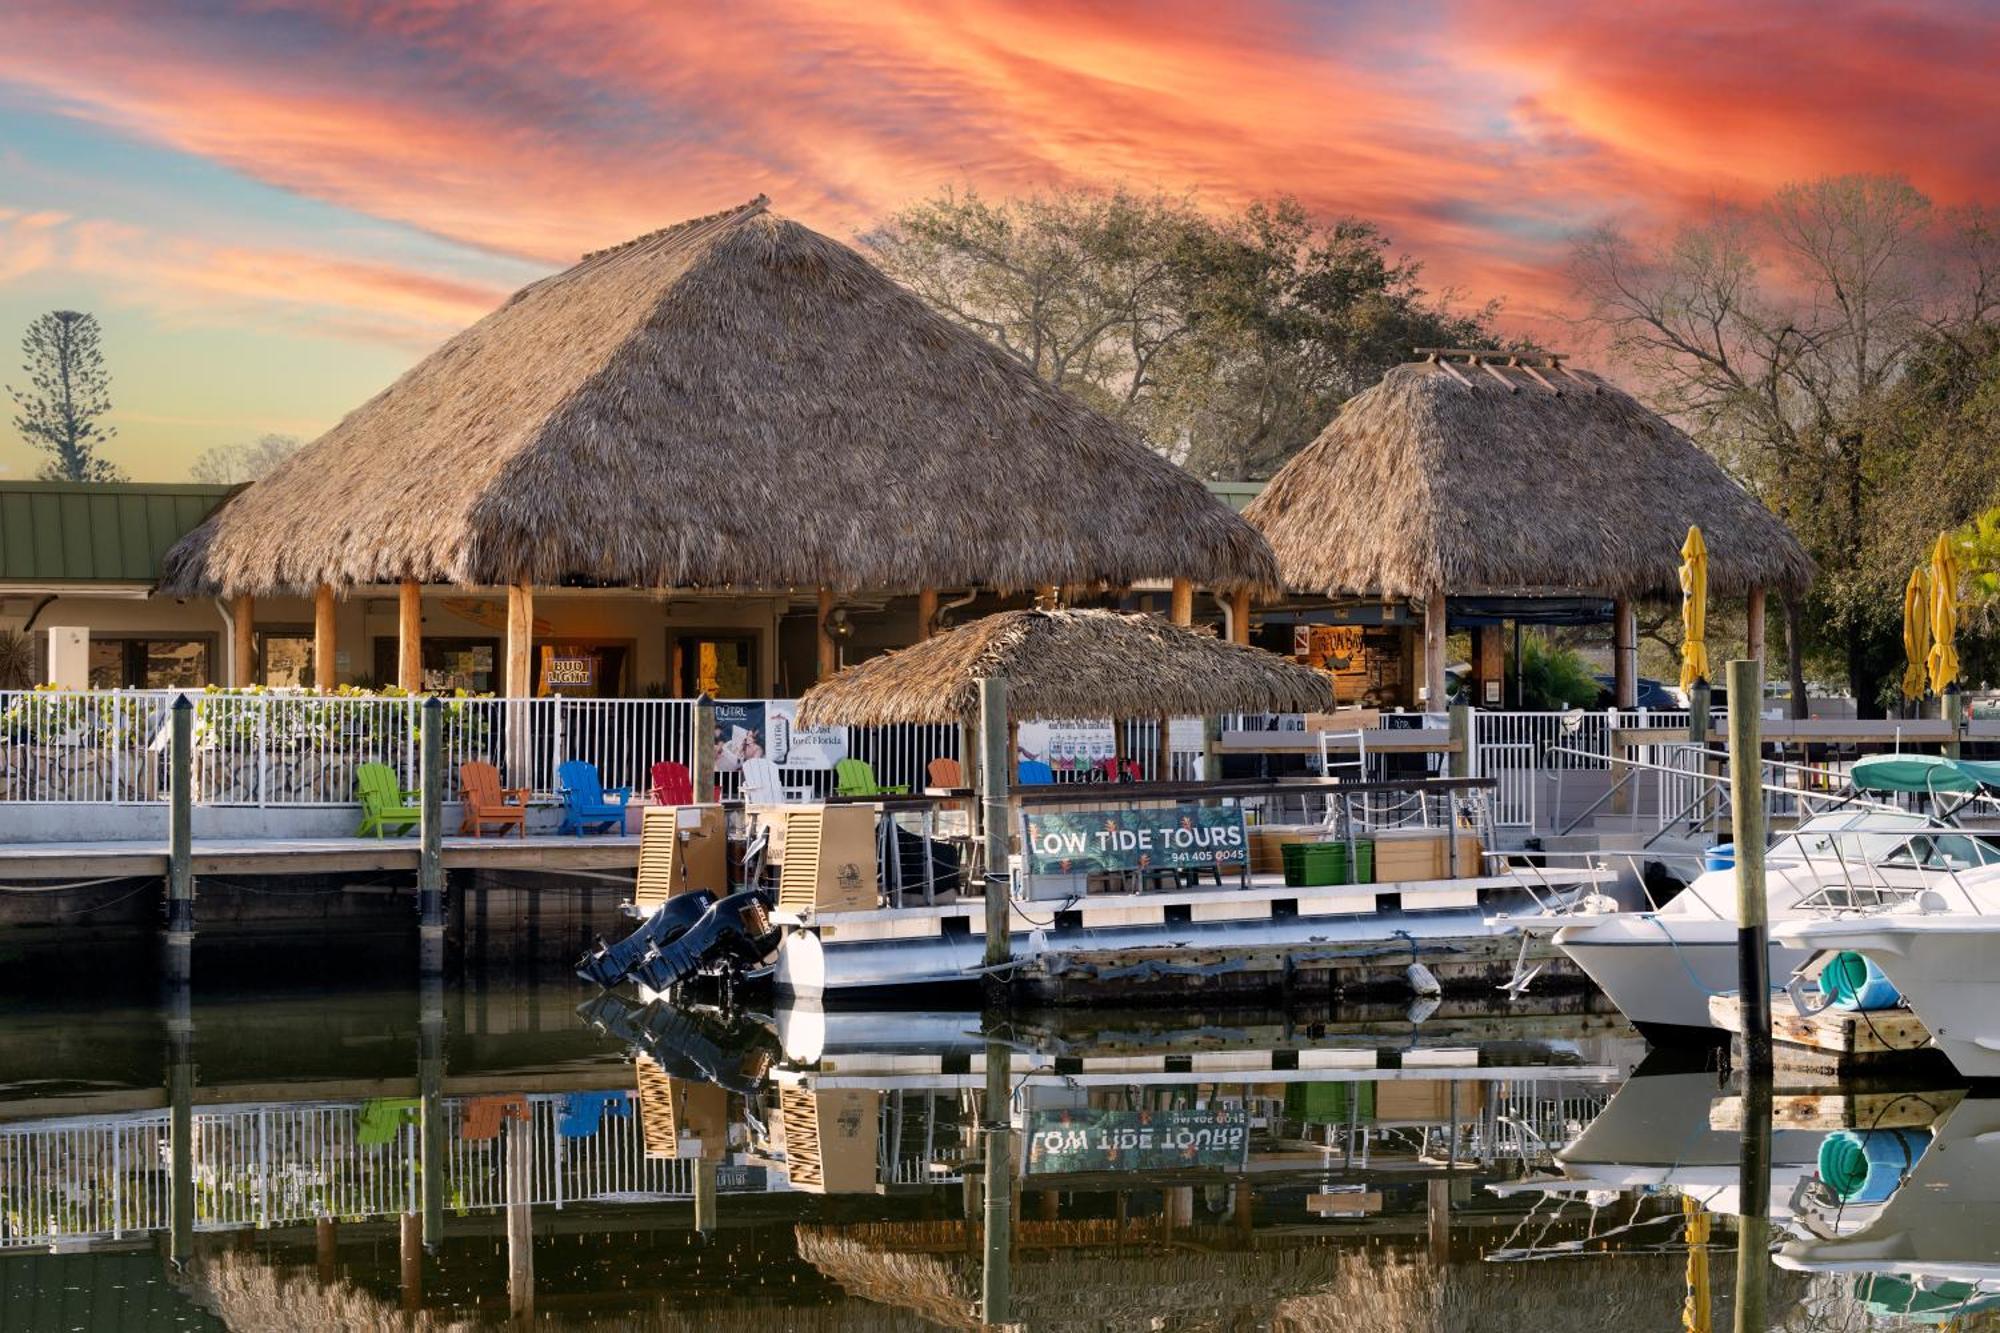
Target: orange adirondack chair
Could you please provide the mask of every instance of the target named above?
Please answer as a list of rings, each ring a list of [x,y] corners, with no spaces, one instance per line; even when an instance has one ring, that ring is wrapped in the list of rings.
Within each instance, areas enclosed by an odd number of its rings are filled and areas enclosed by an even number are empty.
[[[962,766],[958,760],[947,757],[940,757],[932,759],[927,766],[927,776],[929,785],[933,787],[955,789],[963,786]]]
[[[525,839],[525,818],[531,790],[527,788],[503,788],[498,770],[491,764],[480,761],[462,763],[460,770],[461,799],[464,815],[460,831],[480,838],[486,825],[500,825],[504,836],[505,826],[511,824],[519,835]]]

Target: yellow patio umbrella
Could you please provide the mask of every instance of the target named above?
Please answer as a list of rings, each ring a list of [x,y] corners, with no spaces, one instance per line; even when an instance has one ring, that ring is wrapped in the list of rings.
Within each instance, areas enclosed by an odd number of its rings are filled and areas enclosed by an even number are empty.
[[[1906,654],[1906,665],[1902,685],[1904,697],[1910,701],[1920,700],[1925,693],[1928,661],[1931,644],[1930,588],[1927,566],[1920,564],[1914,568],[1906,586],[1903,635]]]
[[[1959,567],[1949,534],[1940,534],[1932,550],[1930,566],[1930,645],[1927,660],[1931,691],[1940,695],[1956,682],[1960,666],[1954,643],[1957,622]]]
[[[1680,684],[1683,692],[1691,691],[1698,680],[1707,680],[1710,670],[1705,638],[1708,562],[1706,547],[1699,526],[1691,526],[1681,550],[1683,561],[1679,572],[1683,594],[1682,618],[1684,635]]]

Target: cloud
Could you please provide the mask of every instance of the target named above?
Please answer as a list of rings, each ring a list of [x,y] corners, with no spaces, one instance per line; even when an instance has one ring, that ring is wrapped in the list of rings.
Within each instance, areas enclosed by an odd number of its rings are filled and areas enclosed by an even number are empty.
[[[1668,221],[1717,197],[1749,198],[1790,177],[1845,170],[1901,170],[1945,200],[1961,198],[2000,178],[1996,19],[1939,4],[1825,7],[1789,0],[1760,4],[1474,6],[1459,0],[1351,4],[1092,0],[740,0],[727,6],[660,6],[648,0],[411,0],[398,4],[253,0],[203,6],[16,0],[0,18],[0,84],[96,125],[223,164],[256,180],[463,243],[556,266],[586,250],[765,191],[781,211],[838,234],[862,228],[898,204],[954,182],[1002,192],[1083,180],[1191,190],[1216,207],[1287,190],[1321,212],[1369,215],[1428,265],[1431,278],[1534,319],[1554,318],[1565,300],[1559,269],[1569,233],[1608,213]],[[289,255],[356,333],[418,327],[469,306],[471,293]],[[249,301],[275,274],[255,255],[206,244],[163,260],[177,289]]]
[[[111,304],[143,307],[167,324],[224,326],[244,324],[286,327],[310,333],[427,348],[494,308],[506,294],[497,289],[391,265],[310,252],[220,244],[108,220],[0,210],[0,281],[43,270],[96,280]]]

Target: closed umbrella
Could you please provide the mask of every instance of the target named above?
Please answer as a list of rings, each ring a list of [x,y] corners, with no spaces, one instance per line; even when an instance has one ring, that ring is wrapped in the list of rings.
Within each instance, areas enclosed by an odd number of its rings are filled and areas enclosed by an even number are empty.
[[[1930,591],[1927,567],[1921,564],[1914,568],[1906,585],[1903,636],[1906,653],[1906,669],[1903,676],[1902,689],[1906,700],[1915,701],[1921,699],[1925,692],[1931,637]]]
[[[1683,597],[1682,615],[1684,636],[1680,685],[1683,692],[1691,691],[1696,682],[1709,679],[1709,662],[1705,639],[1708,556],[1700,528],[1692,525],[1681,550],[1683,558],[1680,574]]]
[[[1931,689],[1940,696],[1957,681],[1959,666],[1954,641],[1957,622],[1959,567],[1949,534],[1940,534],[1933,548],[1930,567],[1930,625],[1931,643],[1927,659]]]

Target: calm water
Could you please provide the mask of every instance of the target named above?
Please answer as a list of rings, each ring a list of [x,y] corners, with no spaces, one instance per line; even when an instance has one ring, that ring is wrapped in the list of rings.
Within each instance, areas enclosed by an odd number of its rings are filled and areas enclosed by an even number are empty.
[[[974,1328],[988,1270],[1005,1273],[1010,1319],[1032,1329],[1727,1329],[1735,1283],[1741,1106],[1700,1058],[1665,1063],[1605,1018],[1222,1013],[979,1016],[976,1012],[724,1014],[643,1009],[559,978],[421,988],[344,966],[305,987],[301,959],[265,956],[263,989],[161,997],[141,981],[71,976],[69,1002],[13,1000],[0,1044],[0,1329],[337,1328],[895,1329]],[[1841,1141],[1849,1159],[1831,1184],[1816,1175],[1827,1130],[1797,1127],[1798,1104],[1771,1143],[1774,1260],[1760,1263],[1774,1329],[1978,1328],[2000,1282],[2000,1102],[1922,1087],[1862,1102],[1875,1132]],[[981,1120],[1009,1125],[1005,1189],[985,1188]],[[1004,1267],[980,1220],[993,1202],[1008,1208]]]

